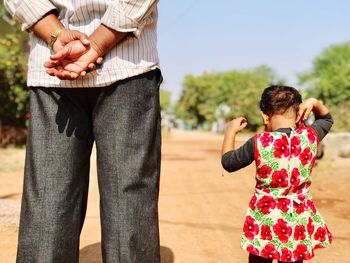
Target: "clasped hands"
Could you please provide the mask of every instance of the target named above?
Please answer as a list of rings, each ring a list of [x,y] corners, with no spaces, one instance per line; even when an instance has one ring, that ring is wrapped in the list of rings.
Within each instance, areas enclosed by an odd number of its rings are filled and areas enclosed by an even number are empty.
[[[50,59],[44,63],[44,67],[49,75],[57,77],[63,80],[74,80],[81,76],[85,76],[88,72],[96,69],[96,64],[102,64],[103,59],[101,50],[99,48],[93,41],[89,40],[88,36],[80,32],[75,30],[63,29],[58,35],[52,47],[54,54],[50,56]]]

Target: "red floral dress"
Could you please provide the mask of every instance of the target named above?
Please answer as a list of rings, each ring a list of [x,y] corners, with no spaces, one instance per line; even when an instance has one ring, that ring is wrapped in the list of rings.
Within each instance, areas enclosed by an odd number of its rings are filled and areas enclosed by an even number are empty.
[[[311,259],[314,255],[314,249],[328,247],[332,240],[332,236],[325,223],[315,206],[309,191],[312,168],[315,162],[318,143],[318,137],[315,131],[309,126],[292,130],[289,138],[286,133],[276,131],[260,133],[255,136],[256,187],[256,191],[251,199],[244,224],[241,243],[242,248],[251,253],[259,256],[289,262]]]

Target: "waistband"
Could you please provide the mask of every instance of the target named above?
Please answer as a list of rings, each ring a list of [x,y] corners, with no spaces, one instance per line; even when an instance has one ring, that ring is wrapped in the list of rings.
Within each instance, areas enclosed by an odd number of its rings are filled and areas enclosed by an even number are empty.
[[[260,195],[267,196],[271,197],[275,199],[280,199],[284,198],[289,200],[290,201],[288,211],[288,213],[292,213],[293,206],[293,202],[298,203],[296,204],[301,204],[303,201],[299,199],[299,197],[308,193],[310,193],[309,192],[308,188],[306,191],[305,189],[300,193],[296,193],[284,195],[279,195],[275,196],[270,193],[268,193],[256,188],[255,191],[256,194]]]

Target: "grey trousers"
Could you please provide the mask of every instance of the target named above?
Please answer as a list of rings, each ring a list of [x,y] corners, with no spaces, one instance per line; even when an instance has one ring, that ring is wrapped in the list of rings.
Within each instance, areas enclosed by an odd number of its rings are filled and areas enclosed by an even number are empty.
[[[161,138],[160,127],[159,85],[161,81],[161,71],[157,69],[150,72],[118,82],[108,87],[91,89],[49,88],[38,87],[30,89],[30,102],[31,118],[27,143],[25,170],[17,255],[17,263],[59,263],[79,263],[79,239],[85,216],[87,204],[89,177],[89,164],[93,142],[97,143],[97,157],[98,183],[100,196],[101,236],[103,262],[114,263],[142,262],[160,263],[158,216],[158,204]]]

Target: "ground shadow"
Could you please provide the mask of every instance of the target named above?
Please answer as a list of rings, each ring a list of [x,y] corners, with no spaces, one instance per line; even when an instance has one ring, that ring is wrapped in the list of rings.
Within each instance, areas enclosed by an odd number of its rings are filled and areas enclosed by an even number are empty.
[[[87,246],[81,249],[80,250],[80,258],[79,262],[82,263],[102,263],[101,247],[101,243],[99,242]],[[167,247],[161,246],[160,250],[161,256],[161,263],[173,263],[174,261],[174,255],[171,249]]]
[[[0,196],[0,199],[11,199],[11,198],[20,196],[22,193],[13,193],[9,194]]]

